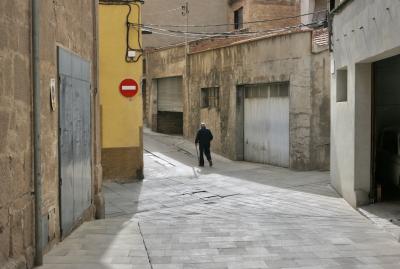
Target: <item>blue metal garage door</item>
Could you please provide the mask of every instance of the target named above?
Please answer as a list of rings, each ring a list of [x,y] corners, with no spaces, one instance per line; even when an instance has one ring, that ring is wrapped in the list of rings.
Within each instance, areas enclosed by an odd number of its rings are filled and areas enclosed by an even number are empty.
[[[59,94],[60,156],[60,201],[61,223],[62,235],[63,237],[70,233],[74,225],[81,219],[83,212],[91,205],[91,121],[90,64],[81,58],[63,49],[58,48]]]

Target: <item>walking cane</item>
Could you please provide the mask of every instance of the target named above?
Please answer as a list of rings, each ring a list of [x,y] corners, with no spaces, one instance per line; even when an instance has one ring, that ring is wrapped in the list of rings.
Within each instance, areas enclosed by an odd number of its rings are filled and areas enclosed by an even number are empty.
[[[199,159],[199,155],[197,145],[195,142],[196,153],[198,161],[198,164],[200,160]]]

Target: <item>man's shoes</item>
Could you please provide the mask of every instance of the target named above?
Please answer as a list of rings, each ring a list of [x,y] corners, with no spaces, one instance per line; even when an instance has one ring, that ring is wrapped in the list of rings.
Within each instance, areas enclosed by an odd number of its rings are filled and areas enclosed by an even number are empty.
[[[209,164],[211,168],[213,165],[212,160],[209,160]]]

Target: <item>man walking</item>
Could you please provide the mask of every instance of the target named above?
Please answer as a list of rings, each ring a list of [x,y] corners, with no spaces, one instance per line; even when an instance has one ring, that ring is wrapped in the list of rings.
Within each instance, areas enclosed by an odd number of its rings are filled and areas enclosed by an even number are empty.
[[[210,166],[212,166],[212,162],[210,150],[210,142],[212,141],[213,137],[213,136],[210,130],[206,128],[206,124],[201,122],[201,126],[197,133],[195,141],[196,146],[196,148],[198,143],[199,145],[200,157],[199,162],[199,166],[204,166],[204,160],[203,153],[205,154]]]

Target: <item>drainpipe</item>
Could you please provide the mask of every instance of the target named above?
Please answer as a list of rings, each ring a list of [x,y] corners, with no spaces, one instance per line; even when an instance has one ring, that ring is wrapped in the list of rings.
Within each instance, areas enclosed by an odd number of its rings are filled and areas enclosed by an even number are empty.
[[[42,184],[41,161],[41,151],[40,134],[41,130],[40,123],[41,110],[40,99],[41,98],[40,91],[40,64],[39,53],[40,15],[39,16],[40,8],[40,0],[32,0],[31,10],[32,44],[32,67],[33,89],[33,125],[34,137],[33,141],[34,145],[33,149],[34,153],[34,183],[35,205],[35,264],[39,266],[43,264],[43,253],[42,248],[43,244],[42,225],[42,218],[41,214],[42,206]]]

